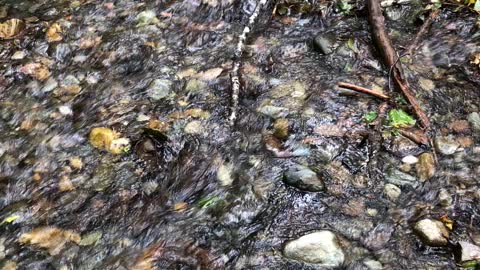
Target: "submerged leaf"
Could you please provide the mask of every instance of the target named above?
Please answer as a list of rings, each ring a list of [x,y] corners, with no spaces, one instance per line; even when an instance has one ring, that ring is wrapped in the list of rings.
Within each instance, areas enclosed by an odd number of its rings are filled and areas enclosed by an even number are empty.
[[[214,205],[220,201],[220,198],[218,196],[214,196],[212,197],[208,197],[201,199],[198,203],[199,207],[203,208],[207,208]]]
[[[389,116],[390,126],[395,127],[393,128],[408,127],[415,125],[416,122],[417,121],[401,109],[394,109],[389,112]]]
[[[17,35],[23,30],[25,29],[25,24],[22,20],[16,19],[10,19],[0,24],[0,38],[3,39],[9,39],[13,38]]]
[[[364,118],[367,123],[372,123],[377,117],[377,113],[375,111],[371,111],[369,112],[364,114],[363,118]]]

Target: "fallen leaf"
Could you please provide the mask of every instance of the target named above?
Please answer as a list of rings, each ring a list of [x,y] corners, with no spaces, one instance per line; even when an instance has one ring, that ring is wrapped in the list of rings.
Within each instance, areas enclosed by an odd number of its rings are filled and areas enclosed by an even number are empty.
[[[25,24],[22,20],[16,19],[10,19],[0,24],[0,38],[3,39],[11,39],[18,35],[19,33],[25,29]]]
[[[79,48],[82,49],[88,49],[93,48],[97,46],[101,43],[102,39],[102,37],[100,36],[86,36],[88,37],[83,37],[79,42]]]
[[[61,34],[62,30],[60,25],[57,23],[53,23],[48,29],[46,33],[46,38],[49,43],[62,41],[63,37]]]
[[[50,78],[50,72],[47,67],[42,64],[38,63],[30,63],[25,65],[20,68],[20,72],[31,76],[36,79],[40,81],[45,81],[49,76]]]
[[[56,227],[41,227],[33,230],[20,236],[18,241],[22,244],[28,244],[36,246],[47,249],[51,255],[58,255],[65,245],[67,243],[71,241],[78,243],[82,240],[79,234],[69,230],[63,230]]]

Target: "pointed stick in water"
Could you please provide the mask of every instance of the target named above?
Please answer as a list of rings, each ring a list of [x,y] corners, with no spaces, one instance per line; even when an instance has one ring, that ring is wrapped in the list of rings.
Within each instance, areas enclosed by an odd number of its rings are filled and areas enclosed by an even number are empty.
[[[343,82],[339,82],[336,84],[340,87],[345,88],[359,92],[371,95],[378,98],[385,100],[388,100],[389,98],[390,97],[386,95],[369,89],[352,84]]]

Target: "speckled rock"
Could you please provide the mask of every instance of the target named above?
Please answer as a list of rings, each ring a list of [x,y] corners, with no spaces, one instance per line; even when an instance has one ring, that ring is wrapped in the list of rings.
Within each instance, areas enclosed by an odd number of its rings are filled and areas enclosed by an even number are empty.
[[[286,244],[283,251],[284,256],[291,259],[308,263],[318,264],[325,267],[339,267],[344,261],[345,256],[339,245],[335,234],[329,231],[320,231],[305,235],[297,239],[291,241]]]
[[[416,165],[416,169],[418,177],[419,177],[420,181],[425,181],[432,177],[435,173],[436,168],[435,167],[435,163],[433,155],[430,153],[424,153],[419,156],[419,161]]]

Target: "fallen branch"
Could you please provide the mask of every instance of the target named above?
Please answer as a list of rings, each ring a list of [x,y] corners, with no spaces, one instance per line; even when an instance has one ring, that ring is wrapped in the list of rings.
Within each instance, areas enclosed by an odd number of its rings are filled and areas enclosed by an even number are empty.
[[[439,10],[436,10],[432,11],[427,19],[424,23],[419,31],[416,35],[413,42],[412,43],[407,51],[410,56],[413,56],[415,50],[418,46],[421,38],[427,33],[433,21],[439,14]]]
[[[336,84],[340,87],[352,90],[363,93],[368,94],[373,96],[384,100],[388,100],[389,98],[388,96],[378,92],[362,87],[352,84],[343,82],[339,82]]]
[[[256,7],[253,12],[250,16],[247,24],[244,28],[242,33],[239,38],[235,52],[235,60],[233,64],[231,76],[232,90],[232,105],[229,120],[230,125],[233,126],[235,122],[237,116],[238,102],[241,85],[240,84],[240,62],[245,46],[245,42],[247,38],[247,34],[250,32],[253,25],[260,12],[262,6],[266,4],[267,0],[259,0]]]
[[[389,67],[393,67],[393,78],[405,97],[412,107],[413,111],[419,119],[422,126],[428,130],[430,127],[430,122],[426,114],[421,108],[405,78],[399,60],[397,63],[397,55],[394,49],[391,41],[387,34],[385,26],[385,19],[382,12],[379,0],[367,0],[370,23],[372,27],[372,32],[373,38],[383,57],[385,64]]]

